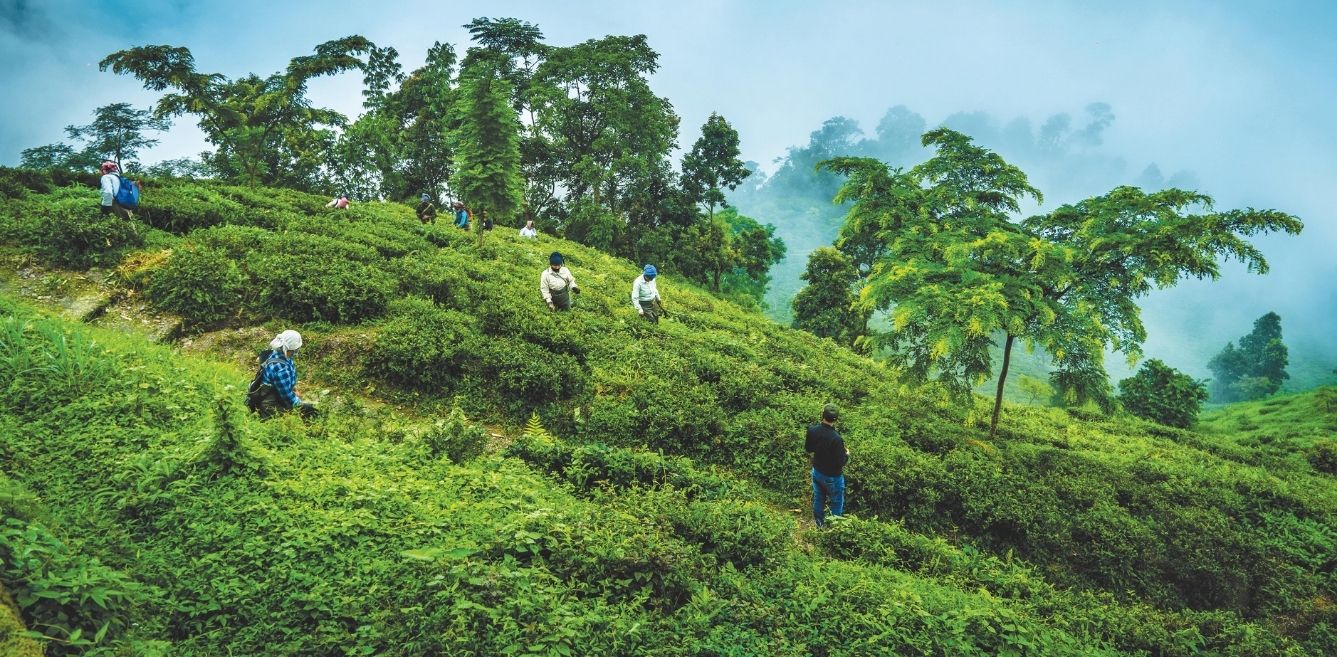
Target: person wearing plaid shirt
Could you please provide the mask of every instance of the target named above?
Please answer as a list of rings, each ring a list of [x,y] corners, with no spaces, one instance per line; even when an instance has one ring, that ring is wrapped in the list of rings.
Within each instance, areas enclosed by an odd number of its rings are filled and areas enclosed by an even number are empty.
[[[303,417],[311,417],[316,411],[314,404],[302,401],[296,389],[297,373],[293,360],[303,343],[300,334],[293,330],[285,330],[270,343],[268,352],[263,357],[261,381],[272,389],[265,397],[260,414],[262,418],[267,418],[277,410],[299,410]]]

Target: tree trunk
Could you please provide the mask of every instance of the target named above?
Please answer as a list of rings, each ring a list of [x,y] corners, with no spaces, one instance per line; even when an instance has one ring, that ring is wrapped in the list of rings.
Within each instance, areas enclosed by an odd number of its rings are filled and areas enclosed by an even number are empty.
[[[1006,338],[1002,364],[997,385],[996,392],[995,402],[992,415],[990,429],[990,439],[995,436],[1001,409],[1001,405],[1004,392],[1004,386],[1010,363],[1010,353],[1016,336],[1009,333]]]

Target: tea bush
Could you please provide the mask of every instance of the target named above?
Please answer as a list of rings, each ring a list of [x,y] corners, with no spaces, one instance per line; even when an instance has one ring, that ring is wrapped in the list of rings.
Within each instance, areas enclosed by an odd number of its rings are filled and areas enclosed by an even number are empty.
[[[428,300],[409,298],[391,304],[392,318],[381,328],[374,347],[367,355],[367,369],[372,375],[408,387],[428,391],[447,391],[463,372],[473,343],[469,327],[473,319],[456,311],[442,309]]]
[[[461,464],[476,458],[482,454],[488,440],[487,432],[481,427],[469,423],[461,410],[456,406],[445,420],[439,420],[427,429],[421,438],[433,458],[446,458],[455,463]]]
[[[204,325],[220,322],[243,308],[248,282],[235,261],[221,251],[187,245],[174,250],[163,267],[154,273],[145,291],[149,300],[158,307],[181,316],[191,325]]]
[[[102,214],[94,202],[78,198],[67,198],[58,201],[36,205],[21,211],[34,213],[21,219],[29,226],[27,240],[34,245],[37,254],[58,266],[76,268],[114,264],[126,248],[143,245],[145,231],[140,223],[121,218],[115,214]]]
[[[259,293],[254,311],[263,316],[277,316],[299,321],[320,320],[339,323],[350,323],[378,316],[383,312],[394,290],[394,281],[380,270],[357,261],[343,258],[342,250],[331,249],[318,258],[309,253],[271,252],[253,255],[246,262],[246,266],[258,283]]]

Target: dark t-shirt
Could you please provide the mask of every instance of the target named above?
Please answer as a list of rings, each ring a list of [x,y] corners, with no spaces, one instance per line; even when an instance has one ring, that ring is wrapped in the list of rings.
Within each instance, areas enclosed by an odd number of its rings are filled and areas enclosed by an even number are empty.
[[[805,442],[805,451],[814,454],[813,464],[816,470],[822,474],[829,476],[840,476],[848,457],[846,453],[842,437],[830,426],[820,423],[809,426]]]

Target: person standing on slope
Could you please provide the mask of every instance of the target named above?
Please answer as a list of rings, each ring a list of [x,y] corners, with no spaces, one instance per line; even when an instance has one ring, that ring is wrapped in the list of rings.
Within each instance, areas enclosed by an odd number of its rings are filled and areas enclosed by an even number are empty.
[[[434,204],[431,199],[430,195],[426,193],[422,193],[420,197],[420,202],[417,207],[416,212],[417,216],[421,223],[426,224],[430,223],[435,224],[437,212]]]
[[[101,198],[100,209],[103,214],[113,213],[125,219],[133,218],[133,213],[115,201],[123,181],[118,172],[118,165],[114,162],[108,160],[103,162],[100,167],[102,175],[100,181],[100,192]]]
[[[537,234],[536,228],[534,226],[533,220],[528,220],[525,226],[519,230],[519,234],[521,237],[536,238]]]
[[[633,308],[637,310],[638,314],[653,323],[658,323],[659,314],[663,314],[662,301],[658,292],[655,280],[658,272],[653,264],[646,264],[643,270],[643,274],[633,281],[631,292],[631,300]]]
[[[541,273],[540,282],[540,291],[546,303],[551,310],[570,310],[572,306],[571,293],[579,293],[579,289],[572,274],[564,265],[564,257],[558,252],[553,252],[550,256],[549,267]]]
[[[823,408],[819,423],[808,426],[805,442],[805,450],[809,455],[813,495],[812,510],[817,527],[824,526],[825,507],[829,504],[833,516],[843,516],[845,493],[845,482],[842,471],[848,461],[849,453],[841,436],[834,428],[839,416],[838,407],[828,404]]]
[[[452,204],[455,216],[455,226],[466,231],[470,228],[469,222],[470,216],[468,211],[462,202],[456,201]]]

